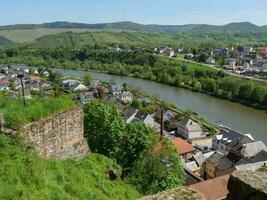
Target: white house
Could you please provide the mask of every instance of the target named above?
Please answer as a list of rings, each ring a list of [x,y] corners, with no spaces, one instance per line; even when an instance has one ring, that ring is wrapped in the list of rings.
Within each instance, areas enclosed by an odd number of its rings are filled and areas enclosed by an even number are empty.
[[[140,121],[144,123],[146,125],[151,128],[154,127],[154,119],[150,114],[144,113],[141,111],[139,111],[136,115],[134,120],[132,121]]]
[[[78,83],[74,85],[71,87],[71,90],[76,91],[74,92],[79,91],[83,91],[88,89],[85,85],[81,83]]]
[[[119,96],[119,100],[123,103],[125,104],[130,103],[133,101],[133,97],[134,97],[132,93],[128,91],[126,91],[122,92]]]
[[[215,65],[216,63],[215,59],[213,57],[209,57],[206,61],[206,64]]]
[[[178,122],[177,133],[179,135],[183,137],[183,138],[190,139],[200,138],[205,136],[199,124],[191,119],[189,118],[184,118],[184,119]]]
[[[121,85],[111,85],[110,91],[113,95],[117,95],[121,94],[122,90],[122,89]]]
[[[227,127],[221,126],[221,128],[220,133],[214,136],[212,140],[212,147],[218,151],[222,153],[225,153],[229,152],[233,142],[231,141],[236,141],[240,143],[241,145],[242,140],[246,139],[247,140],[254,141],[253,137],[249,134],[243,134],[239,132],[234,130]]]

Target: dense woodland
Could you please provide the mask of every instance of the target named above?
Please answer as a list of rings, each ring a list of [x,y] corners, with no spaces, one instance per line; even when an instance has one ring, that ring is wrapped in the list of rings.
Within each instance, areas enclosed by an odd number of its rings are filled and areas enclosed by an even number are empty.
[[[146,79],[179,87],[184,87],[192,90],[206,93],[221,98],[239,102],[250,106],[262,109],[267,109],[267,88],[266,84],[246,80],[228,75],[221,71],[208,68],[199,64],[194,64],[186,62],[155,55],[146,50],[116,51],[112,51],[95,46],[94,48],[87,46],[81,49],[57,48],[48,49],[22,48],[10,48],[0,51],[0,62],[9,65],[13,63],[23,63],[31,66],[48,67],[81,68],[87,70],[91,69],[118,75],[131,76]]]

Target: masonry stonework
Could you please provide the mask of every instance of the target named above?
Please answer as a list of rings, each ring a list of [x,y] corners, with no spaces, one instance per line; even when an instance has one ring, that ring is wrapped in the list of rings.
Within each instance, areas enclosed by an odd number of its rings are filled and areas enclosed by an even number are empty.
[[[90,152],[86,139],[84,137],[83,116],[83,112],[81,108],[75,108],[68,111],[60,113],[55,114],[49,117],[39,120],[40,121],[30,123],[22,127],[21,132],[23,137],[26,141],[30,141],[37,151],[40,156],[47,158],[63,159],[74,158],[82,158]]]

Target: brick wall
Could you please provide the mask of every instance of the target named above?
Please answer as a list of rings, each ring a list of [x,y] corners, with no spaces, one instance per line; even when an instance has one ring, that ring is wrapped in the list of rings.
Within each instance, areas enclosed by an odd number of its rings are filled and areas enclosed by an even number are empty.
[[[26,141],[31,143],[36,149],[39,155],[46,158],[66,159],[69,158],[81,158],[90,152],[87,142],[83,134],[84,130],[83,123],[83,112],[81,108],[76,108],[65,112],[54,114],[54,115],[26,125],[22,127],[21,132],[23,137]]]

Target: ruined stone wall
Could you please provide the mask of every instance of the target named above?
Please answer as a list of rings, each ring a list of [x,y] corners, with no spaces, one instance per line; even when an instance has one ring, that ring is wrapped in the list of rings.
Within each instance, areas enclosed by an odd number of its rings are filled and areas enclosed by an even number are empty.
[[[22,127],[21,132],[23,137],[25,141],[30,142],[36,149],[39,155],[46,158],[66,159],[69,158],[81,158],[90,152],[87,142],[83,134],[84,130],[83,123],[83,113],[82,109],[78,108],[73,109],[65,112],[55,114],[51,116],[32,123],[26,125]]]
[[[229,193],[227,197],[227,200],[266,200],[267,198],[267,169],[263,170],[265,171],[235,171],[232,173],[228,182],[228,186]]]

